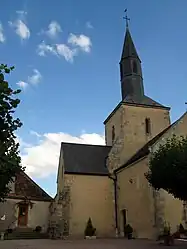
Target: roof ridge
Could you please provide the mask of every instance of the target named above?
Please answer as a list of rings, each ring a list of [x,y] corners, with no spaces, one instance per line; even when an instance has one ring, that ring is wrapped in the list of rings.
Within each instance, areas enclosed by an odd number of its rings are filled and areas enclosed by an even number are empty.
[[[22,170],[21,172],[31,183],[33,185],[39,189],[43,191],[42,192],[46,194],[48,196],[45,197],[41,197],[45,199],[46,198],[50,198],[52,201],[53,198],[41,187],[30,177]]]
[[[99,145],[93,144],[80,143],[66,142],[61,142],[61,145],[65,144],[69,144],[79,146],[77,145],[88,146],[102,147],[108,147],[109,148],[113,146],[104,145],[101,145],[97,144]]]

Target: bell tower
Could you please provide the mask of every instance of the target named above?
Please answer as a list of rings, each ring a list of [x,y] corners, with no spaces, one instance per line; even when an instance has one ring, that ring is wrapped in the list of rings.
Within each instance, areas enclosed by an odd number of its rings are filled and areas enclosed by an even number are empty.
[[[109,115],[104,122],[105,126],[105,136],[106,144],[113,147],[111,152],[119,154],[116,157],[119,165],[129,158],[151,139],[170,125],[170,113],[169,115],[170,108],[165,106],[154,100],[145,94],[143,81],[141,61],[134,44],[128,25],[129,18],[126,15],[124,19],[126,19],[126,29],[120,61],[120,70],[121,92],[121,98],[120,102]]]

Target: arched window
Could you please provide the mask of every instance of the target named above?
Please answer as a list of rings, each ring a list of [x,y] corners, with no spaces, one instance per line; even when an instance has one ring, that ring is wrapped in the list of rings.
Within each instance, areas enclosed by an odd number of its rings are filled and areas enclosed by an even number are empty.
[[[115,128],[116,127],[112,126],[112,143],[114,143],[115,137]]]
[[[137,65],[136,61],[133,61],[132,67],[133,69],[133,73],[137,73],[136,74],[138,73]]]
[[[146,118],[145,121],[145,130],[147,135],[151,133],[151,123],[150,118]]]

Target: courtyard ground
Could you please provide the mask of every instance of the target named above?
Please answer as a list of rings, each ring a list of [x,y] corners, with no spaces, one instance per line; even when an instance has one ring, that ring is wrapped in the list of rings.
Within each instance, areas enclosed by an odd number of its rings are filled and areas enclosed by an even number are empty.
[[[18,240],[0,241],[0,249],[139,249],[154,248],[152,249],[166,248],[168,248],[164,246],[159,244],[158,242],[145,240],[130,240],[130,241],[123,239],[99,239],[95,240]],[[187,242],[178,242],[173,246],[169,248],[175,249],[182,248],[180,249],[187,248]]]

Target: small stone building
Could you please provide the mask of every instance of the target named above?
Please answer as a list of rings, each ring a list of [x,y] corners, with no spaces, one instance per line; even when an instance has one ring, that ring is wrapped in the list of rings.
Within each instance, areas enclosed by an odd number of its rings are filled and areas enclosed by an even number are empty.
[[[48,227],[49,219],[49,207],[53,199],[42,189],[24,172],[20,172],[16,177],[13,183],[10,184],[11,190],[9,195],[4,203],[0,203],[0,214],[1,218],[0,223],[0,230],[4,230],[8,228],[28,228],[35,229],[37,225],[42,227],[42,232],[46,232]]]

